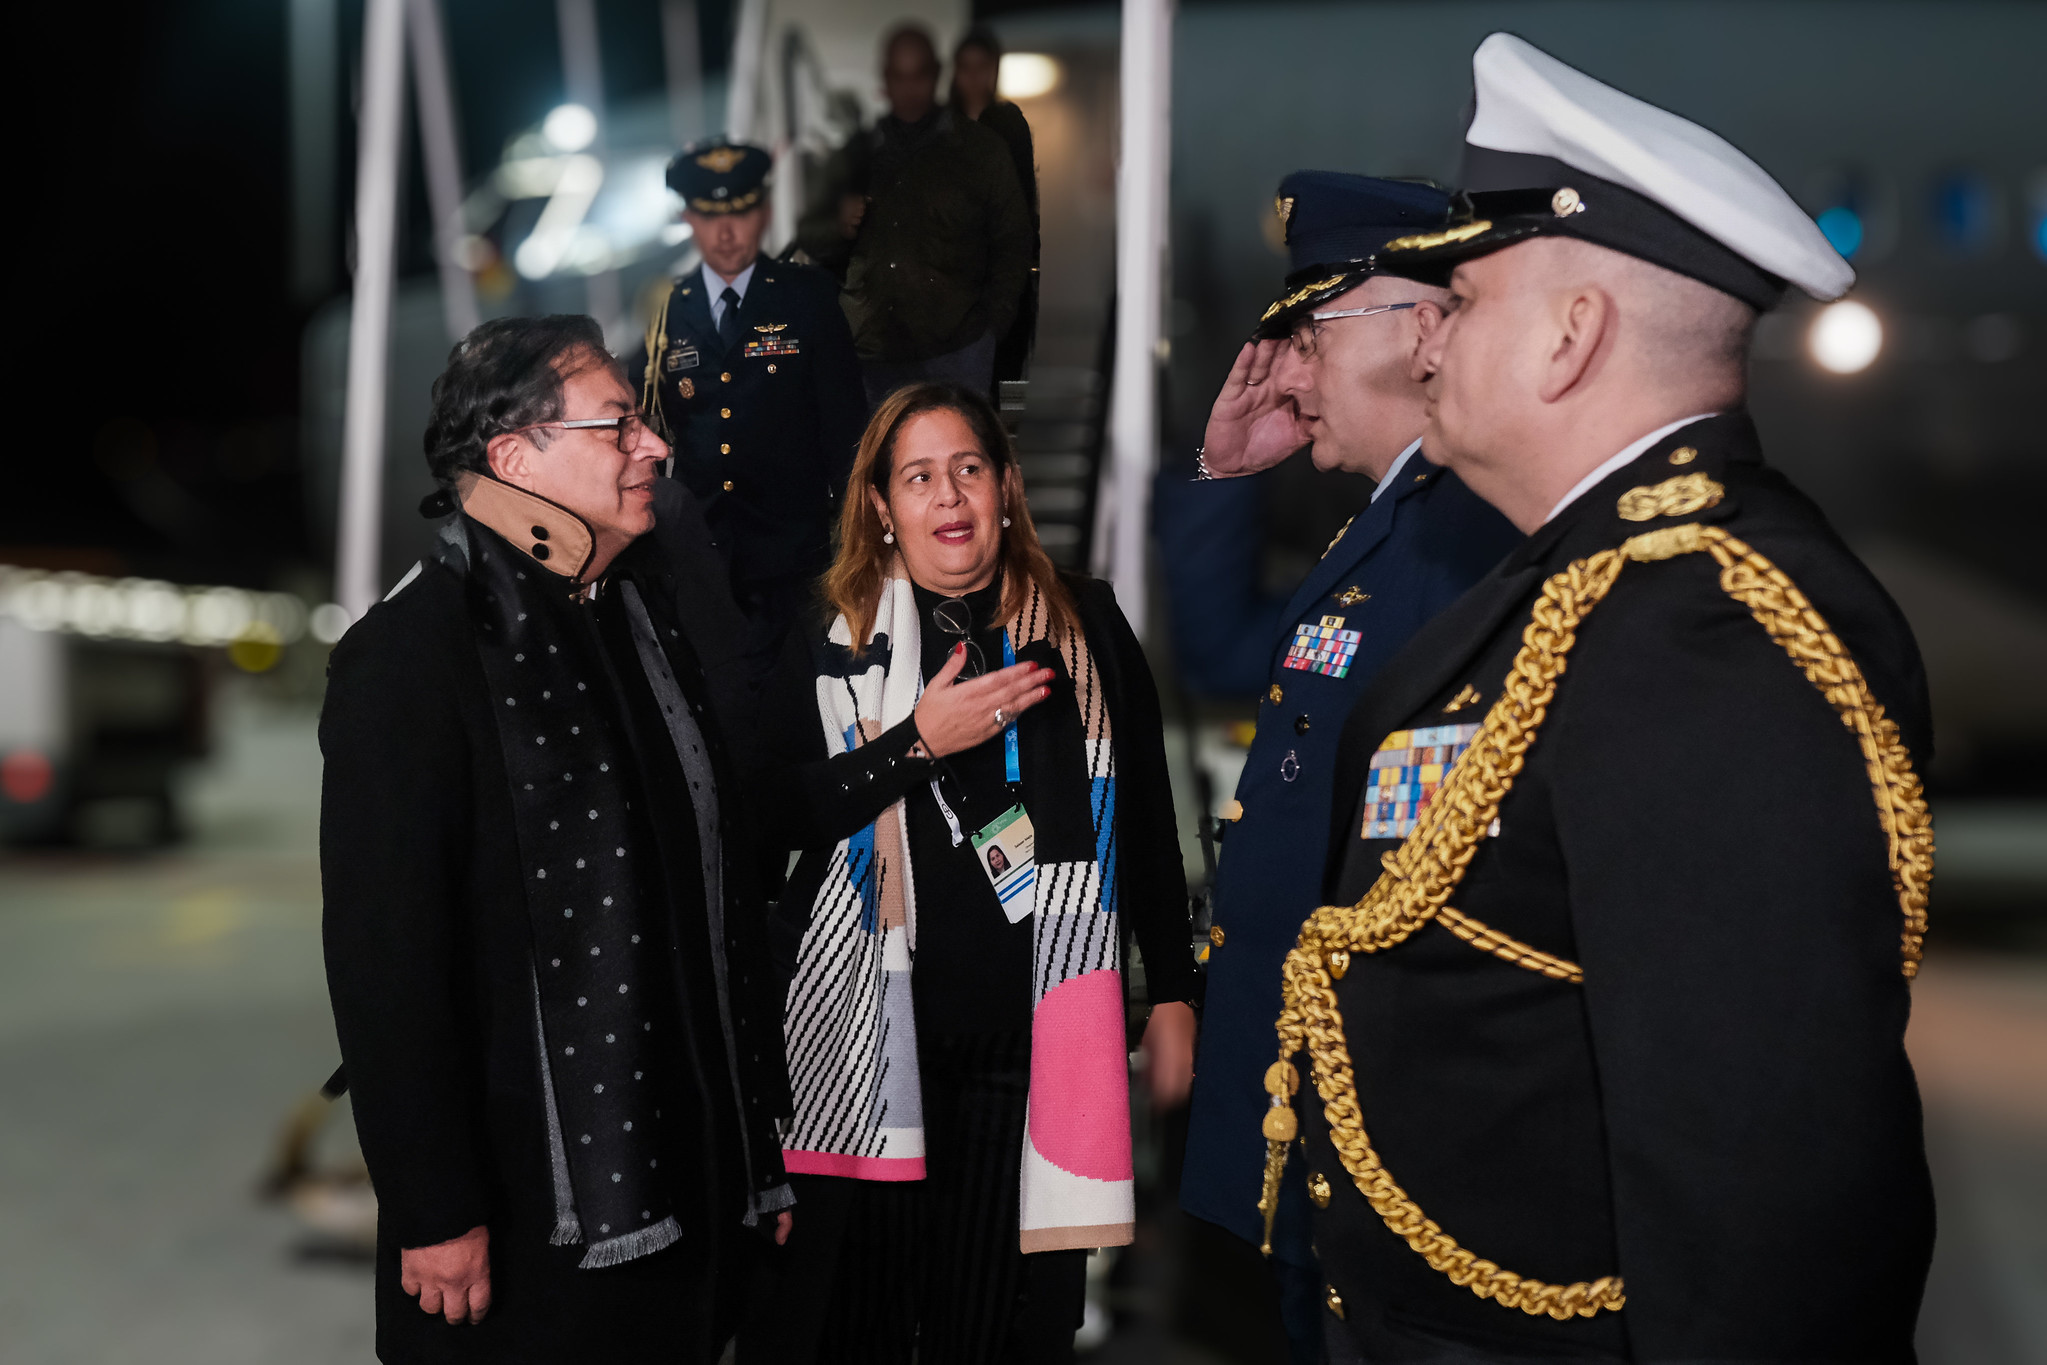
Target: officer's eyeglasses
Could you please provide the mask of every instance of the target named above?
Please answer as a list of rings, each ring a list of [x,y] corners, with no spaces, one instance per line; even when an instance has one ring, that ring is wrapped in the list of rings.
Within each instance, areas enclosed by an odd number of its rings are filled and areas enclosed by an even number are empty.
[[[567,420],[534,424],[516,429],[511,434],[519,434],[540,429],[559,429],[568,430],[614,428],[616,432],[616,444],[621,453],[631,454],[648,428],[644,414],[634,412],[615,417]]]
[[[977,678],[985,672],[986,664],[980,647],[971,638],[971,612],[966,601],[959,599],[946,599],[936,604],[931,611],[932,622],[942,635],[965,642],[967,657],[960,676],[964,678]]]
[[[1385,305],[1311,313],[1295,325],[1291,335],[1293,349],[1299,358],[1306,360],[1315,356],[1321,322],[1348,317],[1359,317],[1410,309],[1417,305],[1418,300]]]

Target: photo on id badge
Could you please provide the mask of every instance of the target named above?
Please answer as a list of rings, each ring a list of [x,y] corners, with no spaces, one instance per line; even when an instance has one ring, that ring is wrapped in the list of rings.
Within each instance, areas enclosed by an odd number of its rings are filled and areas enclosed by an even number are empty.
[[[1009,923],[1016,924],[1033,913],[1035,876],[1034,853],[1034,830],[1028,814],[1020,804],[1011,807],[974,834],[972,840],[976,855],[995,892]]]

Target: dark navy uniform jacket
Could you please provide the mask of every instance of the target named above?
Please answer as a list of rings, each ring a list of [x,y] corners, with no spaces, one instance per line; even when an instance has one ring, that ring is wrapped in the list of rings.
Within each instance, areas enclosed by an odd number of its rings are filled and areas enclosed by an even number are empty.
[[[680,276],[671,291],[653,369],[660,413],[675,456],[674,474],[698,497],[743,608],[750,593],[764,586],[815,577],[828,562],[831,527],[868,414],[850,332],[838,300],[838,283],[822,269],[760,257],[739,309],[739,340],[728,355],[715,330],[701,270]],[[635,384],[646,382],[649,356],[643,345],[630,370]]]
[[[1379,1166],[1444,1235],[1507,1272],[1558,1286],[1621,1277],[1625,1304],[1562,1320],[1479,1296],[1433,1266],[1366,1201],[1331,1132],[1303,1054],[1297,1107],[1311,1187],[1327,1205],[1313,1215],[1336,1358],[1410,1359],[1418,1339],[1461,1360],[1911,1361],[1914,1320],[1932,1248],[1933,1214],[1917,1094],[1903,1042],[1922,915],[1901,889],[1930,875],[1931,850],[1909,838],[1926,808],[1866,756],[1847,707],[1859,674],[1875,739],[1922,773],[1930,757],[1930,717],[1921,659],[1901,613],[1806,498],[1761,460],[1749,418],[1733,412],[1674,431],[1571,503],[1417,636],[1355,708],[1340,747],[1329,903],[1348,907],[1373,886],[1505,689],[1517,653],[1532,651],[1520,679],[1540,676],[1534,641],[1571,637],[1520,768],[1436,914],[1379,951],[1351,951],[1332,987],[1356,1102]],[[1609,591],[1554,634],[1528,632],[1545,581],[1627,545]],[[1732,535],[1769,563],[1723,545],[1724,566],[1695,527]]]
[[[1184,1208],[1255,1243],[1263,1237],[1258,1202],[1266,1149],[1259,1127],[1267,1102],[1261,1079],[1274,1058],[1281,964],[1302,922],[1319,904],[1338,738],[1354,703],[1389,658],[1426,622],[1479,578],[1521,538],[1509,523],[1448,472],[1415,454],[1391,476],[1398,481],[1350,522],[1296,592],[1284,616],[1281,637],[1269,645],[1267,690],[1260,702],[1257,730],[1235,795],[1243,814],[1226,827],[1215,891],[1206,1001],[1201,1030],[1181,1199]],[[1277,1229],[1274,1254],[1299,1265],[1310,1265],[1305,1195],[1294,1190]]]

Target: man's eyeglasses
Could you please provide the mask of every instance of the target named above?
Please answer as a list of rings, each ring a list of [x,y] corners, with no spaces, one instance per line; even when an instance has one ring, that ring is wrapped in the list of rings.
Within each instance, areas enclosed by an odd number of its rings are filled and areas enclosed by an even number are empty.
[[[1304,360],[1314,357],[1321,322],[1341,318],[1367,316],[1414,308],[1418,301],[1411,301],[1367,307],[1311,313],[1296,323],[1291,335],[1291,343],[1297,355]]]
[[[641,436],[648,430],[645,416],[637,411],[616,417],[566,420],[534,424],[516,429],[511,434],[519,434],[540,429],[557,429],[570,430],[612,428],[616,430],[616,444],[621,453],[630,454],[637,446]]]
[[[963,641],[966,646],[967,657],[960,676],[969,679],[981,676],[986,670],[985,659],[979,646],[971,638],[971,610],[963,599],[946,599],[936,604],[931,611],[932,622],[942,635]]]

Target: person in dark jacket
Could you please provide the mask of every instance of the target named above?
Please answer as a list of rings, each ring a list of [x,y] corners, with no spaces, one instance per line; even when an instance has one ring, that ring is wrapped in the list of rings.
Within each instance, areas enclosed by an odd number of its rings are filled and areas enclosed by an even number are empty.
[[[1325,904],[1304,923],[1287,960],[1263,1132],[1272,1175],[1297,1152],[1314,1202],[1331,1361],[1909,1362],[1935,1231],[1919,1099],[1904,1043],[1933,867],[1933,832],[1921,781],[1932,740],[1924,668],[1904,617],[1811,501],[1766,464],[1744,403],[1750,335],[1791,283],[1824,301],[1847,291],[1855,274],[1781,185],[1714,133],[1610,88],[1508,34],[1492,34],[1475,53],[1476,114],[1467,132],[1466,199],[1447,227],[1387,242],[1379,267],[1451,287],[1457,304],[1419,357],[1431,378],[1429,448],[1529,538],[1413,639],[1354,708],[1340,744]]]
[[[769,152],[759,147],[714,137],[687,147],[671,161],[667,174],[703,259],[698,269],[676,279],[629,368],[644,409],[673,448],[673,474],[703,507],[749,629],[747,648],[757,676],[771,669],[791,621],[809,598],[811,582],[830,559],[829,532],[868,410],[852,342],[831,275],[812,266],[768,259],[759,249],[770,218]]]
[[[773,1125],[789,1108],[777,1011],[759,929],[758,863],[735,773],[731,625],[700,560],[666,551],[702,526],[655,485],[665,446],[647,431],[624,375],[591,318],[489,321],[461,342],[436,385],[426,447],[448,520],[435,549],[335,647],[321,722],[324,938],[331,999],[360,1140],[379,1201],[377,1351],[385,1362],[670,1358],[710,1362],[730,1335],[756,1249],[744,1227],[786,1238],[792,1205]]]
[[[836,212],[813,215],[801,239],[812,257],[829,260],[838,243],[851,242],[843,301],[859,353],[870,405],[895,388],[919,380],[954,382],[985,392],[992,389],[996,348],[1016,318],[1033,265],[1033,224],[1009,148],[997,132],[936,102],[939,62],[929,33],[907,23],[891,31],[883,45],[883,76],[891,113],[843,147],[825,179],[842,189]]]
[[[1105,584],[1057,575],[1033,532],[1017,464],[993,407],[977,389],[918,384],[887,399],[864,436],[821,619],[791,640],[764,704],[785,840],[803,853],[779,904],[774,930],[796,1095],[783,1153],[806,1213],[790,1244],[773,1311],[740,1340],[743,1359],[984,1362],[1069,1360],[1082,1312],[1086,1249],[1132,1241],[1133,1215],[1122,945],[1127,923],[1143,955],[1153,1034],[1190,1038],[1196,977],[1158,701],[1143,654]]]
[[[1008,147],[1024,196],[1031,227],[1031,273],[1013,322],[997,344],[994,375],[997,381],[1025,379],[1034,342],[1038,303],[1040,246],[1038,186],[1031,130],[1022,110],[1015,103],[1000,96],[999,77],[1003,53],[999,38],[991,27],[977,24],[955,46],[948,107],[996,132]]]

